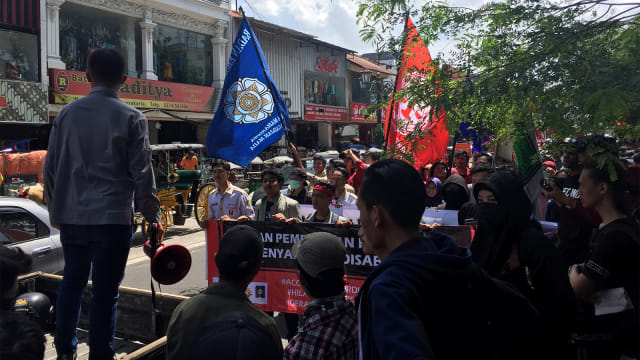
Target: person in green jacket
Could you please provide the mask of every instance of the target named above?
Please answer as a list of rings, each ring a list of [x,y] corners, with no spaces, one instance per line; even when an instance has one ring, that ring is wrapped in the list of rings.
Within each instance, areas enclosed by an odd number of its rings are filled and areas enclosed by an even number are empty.
[[[212,284],[202,293],[184,301],[175,309],[171,317],[167,332],[167,360],[176,360],[189,359],[194,342],[207,326],[221,317],[231,313],[245,313],[260,323],[271,337],[273,346],[261,349],[261,359],[281,359],[283,353],[281,339],[274,319],[252,304],[246,294],[246,289],[258,272],[262,263],[263,246],[260,234],[254,229],[245,225],[237,225],[226,231],[219,243],[218,251],[215,257],[215,262],[219,271],[220,281]]]

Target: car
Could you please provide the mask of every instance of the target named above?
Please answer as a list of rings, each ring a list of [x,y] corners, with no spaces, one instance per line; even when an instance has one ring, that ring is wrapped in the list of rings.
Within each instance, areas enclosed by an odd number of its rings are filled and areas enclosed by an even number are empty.
[[[33,257],[32,271],[40,271],[55,274],[62,274],[64,267],[64,260],[59,230],[53,227],[49,220],[49,214],[46,207],[26,198],[0,196],[0,245],[5,245],[11,247],[17,247]]]

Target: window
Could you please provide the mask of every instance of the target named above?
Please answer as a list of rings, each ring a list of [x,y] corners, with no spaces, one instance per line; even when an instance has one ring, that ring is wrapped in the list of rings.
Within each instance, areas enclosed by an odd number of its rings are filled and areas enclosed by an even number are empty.
[[[0,79],[30,81],[35,82],[39,81],[39,42],[36,34],[5,29],[0,29]]]
[[[48,230],[45,235],[45,230],[33,216],[21,209],[17,209],[13,211],[0,211],[0,243],[13,243],[25,241],[48,235]]]
[[[61,57],[68,70],[81,71],[86,71],[87,59],[92,50],[98,48],[107,48],[114,49],[122,54],[127,64],[127,76],[136,78],[141,67],[141,31],[138,24],[139,20],[134,18],[115,14],[67,2],[61,6],[60,15],[60,47]]]
[[[375,104],[376,100],[375,95],[370,92],[371,83],[365,83],[361,78],[360,74],[355,72],[351,72],[351,90],[352,102],[356,103],[360,103],[369,105],[371,104]]]
[[[213,76],[212,72],[213,62],[211,36],[206,35],[162,25],[157,25],[153,32],[153,41],[154,45],[153,54],[154,72],[158,75],[158,80],[205,86],[211,86]]]
[[[305,72],[304,79],[304,89],[305,103],[313,104],[346,107],[344,90],[345,86],[345,79],[343,78],[328,76],[319,73],[311,72]]]

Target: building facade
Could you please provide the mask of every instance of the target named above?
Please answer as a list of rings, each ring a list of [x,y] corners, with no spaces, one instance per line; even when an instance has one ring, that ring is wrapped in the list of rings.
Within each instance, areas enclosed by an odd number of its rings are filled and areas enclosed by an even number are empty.
[[[51,122],[64,105],[89,93],[90,87],[86,77],[86,61],[92,50],[98,48],[117,49],[126,59],[128,80],[120,89],[121,99],[144,112],[149,120],[151,143],[190,142],[205,143],[207,130],[218,104],[232,42],[242,18],[240,13],[232,11],[228,0],[184,0],[177,2],[169,0],[0,0],[0,142],[32,138],[32,148],[46,148]],[[358,137],[365,143],[374,143],[375,119],[362,117],[362,110],[372,103],[369,84],[363,84],[359,77],[362,72],[374,71],[381,78],[388,75],[385,69],[354,55],[352,51],[320,40],[313,36],[255,19],[249,19],[263,49],[269,68],[287,105],[292,123],[292,136],[297,145],[311,149],[336,148]],[[286,143],[283,139],[270,150],[285,153]]]
[[[52,117],[67,103],[87,94],[91,88],[86,79],[86,59],[94,48],[112,48],[118,50],[126,59],[128,81],[120,88],[120,98],[144,112],[150,122],[151,143],[190,142],[204,143],[209,122],[215,110],[224,78],[229,49],[228,32],[230,21],[230,5],[228,0],[185,0],[178,2],[166,0],[47,0],[47,59],[51,88],[49,111]]]
[[[378,109],[376,105],[386,99],[392,91],[395,80],[395,72],[386,68],[383,64],[379,64],[367,58],[353,54],[347,54],[347,60],[349,75],[350,102],[349,111],[350,109],[349,117],[351,124],[350,133],[357,133],[360,143],[381,145],[386,115],[385,109]]]
[[[37,139],[47,136],[49,121],[47,107],[47,72],[45,51],[41,51],[46,45],[46,19],[44,15],[46,11],[44,0],[0,0],[0,150],[11,148],[24,150],[29,148],[28,139]]]
[[[364,85],[359,79],[362,72],[374,72],[374,78],[382,79],[392,76],[393,72],[366,59],[358,57],[351,50],[321,41],[316,37],[255,19],[248,19],[260,43],[271,73],[287,105],[292,125],[293,141],[300,147],[311,149],[337,148],[358,138],[364,143],[373,144],[376,125],[376,118],[364,118],[362,110],[375,103],[375,98],[369,95],[370,84]],[[234,37],[242,19],[242,14],[234,12]],[[284,150],[286,143],[282,141],[274,146]]]
[[[167,0],[0,0],[0,147],[5,148],[19,140],[31,144],[18,149],[23,150],[46,148],[52,120],[65,104],[88,94],[90,86],[86,78],[86,60],[94,48],[112,48],[122,53],[126,59],[128,80],[120,90],[120,98],[143,111],[150,121],[150,135],[153,143],[167,143],[176,141],[204,143],[208,125],[215,111],[224,79],[230,44],[231,8],[228,0],[182,0],[178,2]]]

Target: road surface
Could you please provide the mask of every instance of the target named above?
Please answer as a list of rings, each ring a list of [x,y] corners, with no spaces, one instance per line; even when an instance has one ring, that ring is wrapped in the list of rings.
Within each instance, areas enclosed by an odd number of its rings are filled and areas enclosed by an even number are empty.
[[[169,293],[186,296],[192,296],[204,290],[208,285],[206,277],[206,246],[205,231],[200,228],[194,218],[190,218],[186,220],[185,224],[180,226],[176,225],[169,227],[165,235],[164,244],[180,244],[188,248],[191,254],[192,260],[191,269],[185,278],[179,282],[173,285],[160,285],[154,281],[154,286],[157,292]],[[142,246],[134,246],[130,252],[124,279],[122,285],[132,287],[143,289],[150,290],[150,259],[144,254]]]

